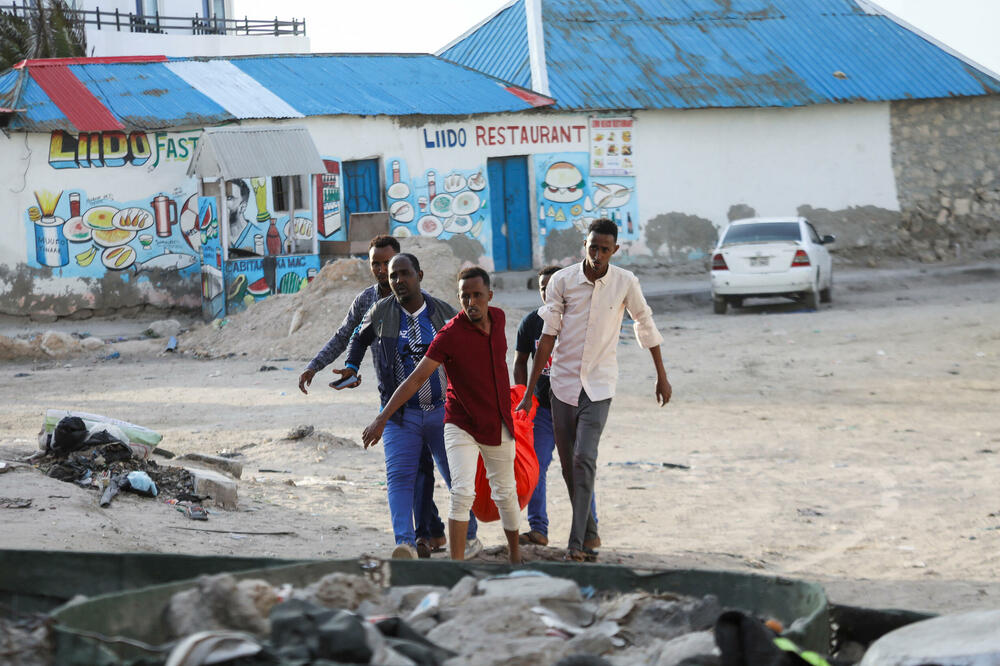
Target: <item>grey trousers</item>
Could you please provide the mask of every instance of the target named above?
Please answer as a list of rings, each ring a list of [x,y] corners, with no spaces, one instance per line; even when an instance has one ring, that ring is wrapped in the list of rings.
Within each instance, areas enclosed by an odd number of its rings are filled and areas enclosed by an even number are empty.
[[[584,540],[592,540],[598,537],[596,522],[591,512],[599,441],[609,413],[611,398],[594,402],[581,390],[577,406],[568,405],[552,395],[551,405],[555,443],[559,456],[563,475],[571,500],[573,515],[568,548],[582,550]]]

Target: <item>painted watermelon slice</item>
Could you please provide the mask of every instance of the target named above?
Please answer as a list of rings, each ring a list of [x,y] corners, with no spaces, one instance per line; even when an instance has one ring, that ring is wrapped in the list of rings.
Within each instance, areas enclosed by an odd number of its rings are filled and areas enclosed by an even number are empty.
[[[254,296],[265,296],[269,294],[271,290],[265,278],[263,277],[250,284],[247,288],[248,293]]]

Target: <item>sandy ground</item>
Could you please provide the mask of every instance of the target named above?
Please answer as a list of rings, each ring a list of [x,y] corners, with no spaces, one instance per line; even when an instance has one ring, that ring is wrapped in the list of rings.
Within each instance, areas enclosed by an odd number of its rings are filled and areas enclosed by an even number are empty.
[[[600,451],[597,491],[604,561],[640,567],[704,567],[759,572],[820,581],[835,602],[940,612],[1000,606],[1000,333],[999,266],[943,271],[868,271],[845,276],[835,289],[835,303],[813,314],[774,300],[716,317],[703,297],[676,298],[663,289],[651,300],[666,341],[664,351],[675,397],[665,409],[655,407],[650,355],[635,346],[630,332],[618,349],[622,375]],[[4,362],[0,367],[0,460],[30,455],[45,408],[70,408],[105,414],[155,428],[165,436],[161,446],[174,452],[241,452],[240,510],[212,510],[208,523],[194,523],[161,502],[132,495],[119,496],[108,510],[99,508],[97,494],[20,467],[0,475],[0,496],[31,498],[29,509],[0,509],[1,543],[6,548],[230,554],[299,558],[351,558],[363,554],[388,555],[392,547],[381,446],[366,452],[357,445],[363,426],[376,414],[377,392],[368,360],[363,368],[366,381],[358,390],[333,393],[318,376],[308,397],[295,388],[305,358],[251,355],[209,360],[161,352],[162,340],[116,343],[122,358],[104,362],[91,355],[46,362]],[[555,466],[549,480],[550,537],[560,547],[568,535],[569,505]],[[497,295],[513,326],[532,298],[514,289]],[[145,327],[139,322],[71,322],[72,330]],[[297,442],[281,441],[290,428],[313,424],[323,434]],[[498,523],[479,530],[487,547],[504,542]],[[447,491],[439,483],[437,505],[447,507]],[[528,555],[557,557],[555,549]],[[246,532],[294,532],[282,536]]]

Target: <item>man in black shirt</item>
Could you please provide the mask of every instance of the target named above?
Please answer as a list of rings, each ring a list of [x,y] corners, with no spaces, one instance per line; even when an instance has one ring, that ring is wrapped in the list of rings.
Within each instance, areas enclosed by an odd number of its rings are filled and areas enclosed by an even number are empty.
[[[555,440],[551,412],[549,375],[551,358],[536,383],[535,394],[538,404],[534,420],[533,435],[534,445],[539,467],[538,483],[528,505],[528,519],[530,530],[520,535],[520,543],[548,545],[548,519],[546,507],[546,473],[553,456]],[[538,340],[542,334],[544,322],[536,309],[524,317],[518,327],[516,342],[516,358],[514,364],[514,384],[526,385],[528,376],[528,358],[534,356]],[[539,293],[544,304],[547,284],[552,275],[559,270],[561,266],[549,265],[538,272]],[[591,510],[596,522],[596,506],[592,501]]]

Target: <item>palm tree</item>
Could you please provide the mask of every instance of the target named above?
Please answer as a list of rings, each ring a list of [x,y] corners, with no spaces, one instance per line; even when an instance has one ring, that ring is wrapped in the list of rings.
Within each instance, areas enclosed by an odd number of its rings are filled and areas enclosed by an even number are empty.
[[[71,57],[81,57],[86,55],[86,38],[82,17],[64,0],[39,0],[36,4],[19,8],[15,5],[0,12],[0,71],[4,71],[24,59]]]

